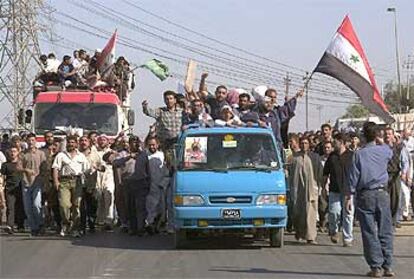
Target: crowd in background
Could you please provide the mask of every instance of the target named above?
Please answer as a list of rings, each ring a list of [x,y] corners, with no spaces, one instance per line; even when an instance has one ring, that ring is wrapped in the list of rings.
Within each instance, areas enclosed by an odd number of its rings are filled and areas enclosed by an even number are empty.
[[[132,235],[143,235],[144,231],[150,234],[167,230],[167,192],[169,184],[169,172],[164,162],[164,155],[159,149],[158,138],[148,136],[144,143],[137,136],[120,136],[114,139],[92,132],[87,136],[68,135],[65,139],[55,137],[51,131],[44,134],[45,146],[37,148],[36,136],[32,133],[25,136],[25,142],[16,134],[7,144],[3,141],[3,150],[0,155],[2,161],[1,172],[4,181],[1,191],[1,209],[7,208],[7,223],[5,229],[10,234],[28,229],[33,237],[52,230],[63,236],[70,234],[78,237],[88,232],[95,233],[97,226],[103,230],[113,230],[116,225],[124,232],[128,232]]]
[[[163,94],[165,107],[151,108],[146,100],[142,104],[144,114],[156,119],[145,140],[141,141],[138,137],[121,135],[114,139],[92,132],[88,135],[79,137],[70,134],[63,140],[49,131],[44,134],[45,145],[38,149],[37,136],[29,134],[23,137],[3,135],[0,157],[4,185],[1,198],[1,209],[7,208],[7,233],[28,228],[34,236],[44,233],[46,229],[52,229],[63,236],[70,234],[76,236],[95,231],[97,227],[107,230],[113,230],[115,226],[132,235],[139,235],[173,231],[172,190],[173,150],[180,133],[194,125],[205,127],[254,127],[271,129],[281,151],[285,150],[286,175],[289,196],[288,207],[289,214],[288,231],[294,231],[297,239],[316,244],[317,231],[328,232],[334,244],[339,242],[341,230],[344,246],[351,246],[353,240],[354,210],[344,210],[344,199],[347,193],[350,170],[355,152],[365,145],[364,140],[358,133],[343,133],[334,129],[328,124],[322,125],[320,131],[288,134],[286,125],[295,114],[297,99],[304,95],[302,90],[279,106],[277,102],[277,90],[265,87],[257,87],[250,93],[218,86],[213,95],[207,91],[206,82],[207,74],[202,74],[199,91],[187,90],[184,96],[168,90]],[[413,193],[412,189],[414,140],[409,129],[396,134],[392,128],[384,127],[376,138],[377,143],[389,146],[393,154],[388,167],[389,181],[387,187],[389,192],[394,226],[399,227],[402,222],[410,219],[410,197]]]
[[[289,146],[291,151],[286,160],[288,183],[290,189],[288,206],[290,214],[289,213],[288,231],[295,231],[295,235],[298,240],[303,239],[310,243],[316,243],[317,231],[330,233],[331,241],[338,244],[342,231],[343,246],[351,246],[353,242],[353,226],[359,223],[355,219],[355,206],[346,211],[345,204],[346,195],[350,196],[351,171],[354,161],[354,153],[367,145],[364,138],[355,132],[345,133],[335,130],[328,124],[323,124],[320,131],[294,134],[289,134]],[[413,184],[413,166],[414,140],[409,129],[396,133],[391,127],[384,127],[379,130],[376,140],[376,144],[389,146],[392,151],[392,158],[388,164],[388,184],[383,186],[389,193],[392,219],[394,227],[399,228],[403,222],[411,219],[410,207],[413,208],[414,195]],[[388,158],[382,158],[385,162]]]

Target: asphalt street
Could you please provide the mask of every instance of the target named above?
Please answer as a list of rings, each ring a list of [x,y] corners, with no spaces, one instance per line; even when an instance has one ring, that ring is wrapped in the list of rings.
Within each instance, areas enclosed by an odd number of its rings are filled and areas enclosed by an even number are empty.
[[[356,233],[356,242],[353,247],[345,248],[337,244],[332,244],[326,234],[319,234],[318,245],[309,245],[296,242],[291,234],[285,237],[285,247],[281,249],[269,247],[268,243],[261,241],[253,242],[249,239],[241,239],[225,237],[211,238],[194,241],[189,249],[181,250],[174,250],[172,236],[159,236],[135,237],[116,232],[101,232],[78,239],[57,237],[52,235],[32,238],[26,234],[1,235],[1,263],[0,278],[199,278],[363,278],[368,268],[363,258],[360,234]],[[414,270],[414,224],[411,223],[401,230],[395,238],[395,268],[398,278],[413,278]]]

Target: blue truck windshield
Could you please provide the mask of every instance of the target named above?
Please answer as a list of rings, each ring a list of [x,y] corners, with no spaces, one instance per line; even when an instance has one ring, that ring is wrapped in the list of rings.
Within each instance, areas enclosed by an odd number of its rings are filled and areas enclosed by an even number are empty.
[[[255,169],[270,170],[279,168],[279,163],[274,143],[271,136],[267,134],[234,133],[230,134],[210,134],[190,135],[185,138],[184,149],[179,167],[182,170],[214,170],[218,171],[223,170],[233,170],[238,169],[242,170]]]

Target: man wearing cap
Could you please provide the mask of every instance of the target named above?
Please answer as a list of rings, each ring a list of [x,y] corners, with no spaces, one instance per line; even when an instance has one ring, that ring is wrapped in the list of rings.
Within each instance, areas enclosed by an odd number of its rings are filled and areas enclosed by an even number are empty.
[[[224,105],[221,109],[221,113],[220,118],[215,120],[215,124],[218,126],[225,126],[232,127],[243,126],[243,123],[238,116],[235,115],[232,109],[229,105]]]
[[[97,178],[97,183],[98,211],[97,217],[98,223],[104,223],[104,228],[107,230],[111,230],[112,228],[114,216],[113,217],[114,209],[114,196],[115,186],[114,175],[112,166],[103,161],[103,156],[107,153],[112,151],[109,145],[109,140],[106,135],[102,135],[98,137],[98,153],[102,161],[102,166],[104,167],[105,171],[98,173]]]
[[[63,151],[57,154],[52,166],[54,185],[58,191],[61,216],[62,220],[62,228],[60,234],[63,237],[71,229],[73,236],[78,237],[80,236],[79,230],[80,220],[80,207],[82,194],[82,190],[84,182],[84,172],[89,169],[89,163],[85,155],[78,150],[78,145],[77,136],[71,135],[67,137],[66,151]]]

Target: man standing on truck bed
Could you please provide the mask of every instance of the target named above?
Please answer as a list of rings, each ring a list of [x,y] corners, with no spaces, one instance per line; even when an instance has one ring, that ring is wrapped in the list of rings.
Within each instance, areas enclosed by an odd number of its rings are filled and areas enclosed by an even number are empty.
[[[157,128],[157,135],[166,156],[167,163],[171,163],[174,145],[177,142],[178,136],[181,131],[182,126],[183,122],[183,109],[177,105],[177,100],[176,93],[172,91],[166,91],[163,95],[166,107],[162,107],[155,109],[149,108],[148,103],[145,99],[142,104],[144,114],[151,117],[156,119],[157,123],[156,130]]]

